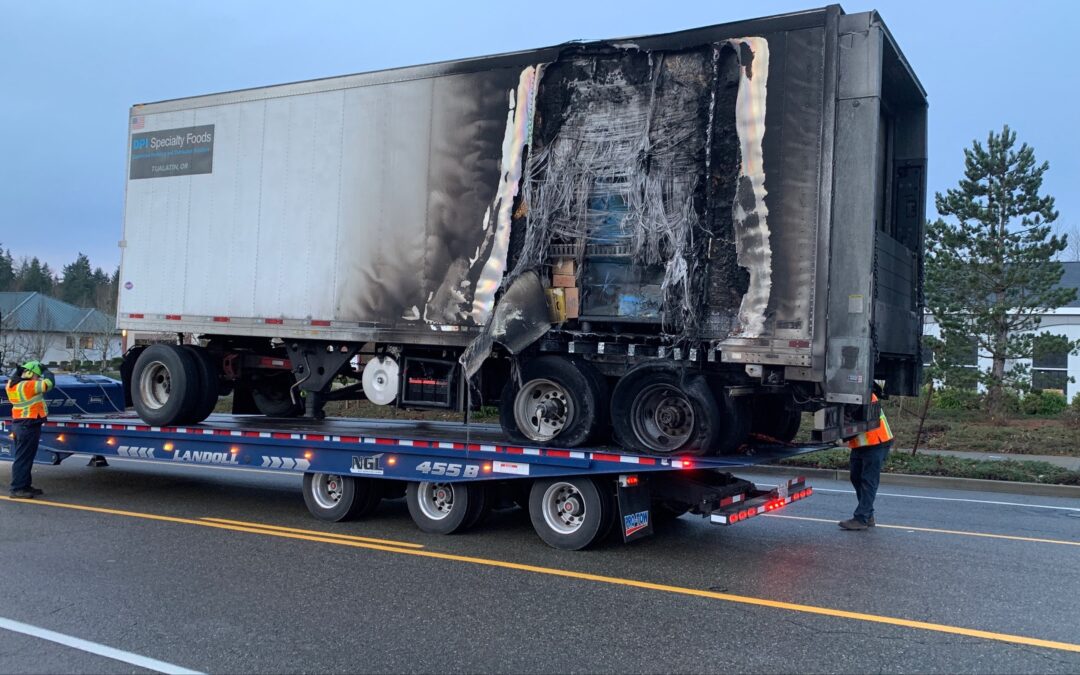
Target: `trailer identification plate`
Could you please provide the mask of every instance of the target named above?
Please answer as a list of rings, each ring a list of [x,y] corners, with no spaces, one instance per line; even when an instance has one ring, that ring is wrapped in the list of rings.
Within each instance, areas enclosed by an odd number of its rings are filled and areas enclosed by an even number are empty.
[[[520,475],[529,475],[529,465],[522,463],[499,461],[494,461],[492,466],[493,472]]]

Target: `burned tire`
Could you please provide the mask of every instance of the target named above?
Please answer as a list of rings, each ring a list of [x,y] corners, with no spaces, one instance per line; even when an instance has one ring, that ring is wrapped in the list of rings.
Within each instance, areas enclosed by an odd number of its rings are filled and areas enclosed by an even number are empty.
[[[565,550],[581,550],[604,538],[610,530],[614,519],[614,503],[612,497],[604,492],[590,477],[574,477],[538,480],[532,486],[529,503],[529,513],[534,529],[543,541],[554,548]]]
[[[155,344],[149,347],[140,354],[132,372],[132,402],[140,418],[152,426],[167,426],[186,423],[191,417],[202,396],[196,360],[189,352],[176,345]]]
[[[773,394],[756,397],[752,403],[753,412],[750,432],[786,443],[791,442],[798,433],[801,423],[801,413],[795,405],[794,400],[788,395]]]
[[[617,442],[629,451],[657,455],[697,455],[718,454],[721,449],[723,417],[715,396],[702,375],[666,366],[638,368],[624,376],[617,385],[612,397],[612,423]]]
[[[480,483],[446,482],[421,481],[409,483],[406,490],[406,499],[409,512],[416,525],[425,532],[439,534],[452,534],[466,530],[480,520],[487,505],[487,487]]]
[[[521,369],[521,381],[520,385],[511,378],[504,387],[500,402],[500,423],[505,433],[516,442],[526,444],[555,444],[567,447],[575,447],[585,443],[596,434],[600,426],[601,405],[597,398],[596,383],[577,365],[565,358],[553,356],[545,356],[528,361]]]
[[[610,443],[612,435],[610,411],[611,391],[607,378],[592,365],[584,361],[575,361],[574,363],[588,379],[592,397],[596,402],[596,414],[597,418],[595,430],[589,439],[590,443],[596,445],[602,445]]]
[[[303,405],[292,400],[291,388],[294,382],[291,373],[281,373],[260,378],[253,383],[252,392],[252,398],[260,414],[271,417],[295,417],[303,414]]]
[[[305,473],[303,483],[303,492],[305,504],[313,516],[321,520],[332,522],[338,522],[370,515],[377,507],[381,498],[380,487],[374,479],[321,473]]]
[[[218,370],[216,364],[204,348],[192,345],[185,345],[181,348],[189,354],[195,362],[198,379],[198,388],[199,394],[191,414],[187,420],[186,424],[197,424],[202,422],[213,412],[218,400]]]

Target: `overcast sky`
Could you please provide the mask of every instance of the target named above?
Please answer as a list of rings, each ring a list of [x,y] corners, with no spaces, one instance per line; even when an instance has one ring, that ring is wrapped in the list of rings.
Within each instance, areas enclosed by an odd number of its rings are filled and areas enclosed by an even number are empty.
[[[261,2],[173,0],[55,2],[0,0],[0,244],[20,256],[38,256],[58,270],[83,250],[94,264],[111,270],[118,262],[124,196],[128,109],[136,103],[552,45],[575,39],[611,38],[663,32],[811,8],[812,0],[692,1],[585,0],[532,2]],[[1008,122],[1052,166],[1043,188],[1057,198],[1061,230],[1080,222],[1080,145],[1077,122],[1080,77],[1076,72],[1080,2],[1028,0],[1024,2],[978,1],[869,0],[844,4],[847,13],[878,9],[930,95],[929,214],[933,213],[933,193],[954,186],[962,171],[962,149]]]

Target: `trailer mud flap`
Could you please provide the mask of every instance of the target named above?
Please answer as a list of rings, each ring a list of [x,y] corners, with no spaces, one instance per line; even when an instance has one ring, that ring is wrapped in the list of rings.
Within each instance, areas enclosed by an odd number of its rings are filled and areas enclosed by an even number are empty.
[[[617,492],[617,498],[619,509],[619,524],[624,542],[630,542],[651,535],[653,531],[650,491],[644,483],[638,476],[619,476]]]

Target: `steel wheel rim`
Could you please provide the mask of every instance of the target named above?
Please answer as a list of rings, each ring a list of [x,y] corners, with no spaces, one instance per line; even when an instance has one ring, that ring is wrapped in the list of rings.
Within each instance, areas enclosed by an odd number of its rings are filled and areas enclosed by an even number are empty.
[[[584,497],[578,488],[571,483],[563,482],[558,482],[546,488],[542,501],[542,510],[545,522],[551,529],[561,534],[572,534],[578,531],[583,524],[587,515]]]
[[[422,513],[431,520],[441,520],[449,516],[454,507],[455,493],[453,484],[447,483],[421,482],[418,488],[418,504]]]
[[[167,366],[162,361],[153,361],[144,368],[140,376],[139,389],[142,401],[145,406],[153,410],[159,410],[167,404],[171,395],[171,374]]]
[[[343,479],[337,475],[319,473],[314,475],[312,482],[311,491],[312,497],[319,506],[324,509],[333,509],[339,504],[343,494]]]
[[[514,400],[514,415],[517,428],[532,441],[543,442],[551,440],[574,422],[575,412],[573,401],[568,392],[561,384],[547,379],[535,379],[527,382],[519,391]]]
[[[631,409],[631,424],[635,435],[644,445],[657,452],[672,452],[686,443],[693,433],[696,421],[693,406],[686,394],[673,385],[661,383],[646,386],[635,396]]]

